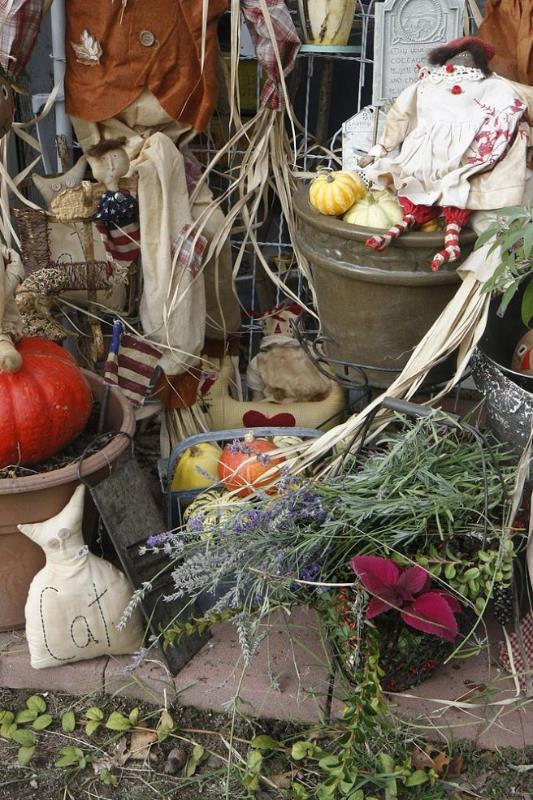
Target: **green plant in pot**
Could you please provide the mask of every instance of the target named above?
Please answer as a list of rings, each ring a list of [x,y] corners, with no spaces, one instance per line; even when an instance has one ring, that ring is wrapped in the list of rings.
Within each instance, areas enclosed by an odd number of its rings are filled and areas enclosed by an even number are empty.
[[[373,621],[378,633],[380,667],[383,671],[382,685],[385,690],[402,691],[419,683],[429,676],[453,651],[459,632],[456,616],[462,612],[462,607],[453,595],[434,586],[427,571],[418,565],[403,570],[390,559],[374,556],[355,556],[350,563],[363,588],[370,594],[365,619]]]

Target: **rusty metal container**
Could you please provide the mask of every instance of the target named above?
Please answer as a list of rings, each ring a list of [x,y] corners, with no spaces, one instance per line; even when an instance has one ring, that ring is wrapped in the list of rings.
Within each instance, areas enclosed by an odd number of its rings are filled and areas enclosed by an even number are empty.
[[[460,281],[456,269],[471,251],[477,237],[469,228],[461,234],[462,256],[457,262],[443,265],[437,274],[430,269],[433,254],[444,246],[444,233],[408,232],[381,253],[365,248],[364,242],[377,230],[353,225],[333,217],[324,216],[313,209],[308,201],[308,187],[302,187],[295,193],[294,204],[297,221],[297,243],[310,264],[323,334],[327,338],[326,353],[329,357],[362,365],[371,386],[388,387],[406,364],[412,351],[453,296]],[[431,373],[431,381],[437,383],[453,373],[453,366],[445,363]]]

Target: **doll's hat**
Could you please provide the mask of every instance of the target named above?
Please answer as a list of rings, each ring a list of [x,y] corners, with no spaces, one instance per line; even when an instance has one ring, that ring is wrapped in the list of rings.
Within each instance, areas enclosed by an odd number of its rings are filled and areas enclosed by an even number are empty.
[[[461,37],[448,42],[445,46],[446,49],[454,50],[456,51],[469,50],[472,48],[481,48],[484,52],[488,63],[494,56],[496,51],[493,45],[478,37]]]

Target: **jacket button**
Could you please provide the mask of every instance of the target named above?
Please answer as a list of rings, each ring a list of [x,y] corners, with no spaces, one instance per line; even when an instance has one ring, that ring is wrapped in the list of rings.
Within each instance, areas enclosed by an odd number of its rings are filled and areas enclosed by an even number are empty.
[[[152,47],[156,40],[155,36],[152,32],[147,30],[142,30],[139,35],[139,40],[142,45],[146,47]]]

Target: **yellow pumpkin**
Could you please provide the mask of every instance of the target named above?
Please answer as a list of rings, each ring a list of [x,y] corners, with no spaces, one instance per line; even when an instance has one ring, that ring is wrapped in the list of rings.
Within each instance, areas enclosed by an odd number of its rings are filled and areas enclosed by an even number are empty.
[[[420,226],[419,230],[423,232],[437,232],[443,230],[439,222],[438,218],[433,218],[435,219],[430,220],[422,225]]]
[[[186,449],[179,458],[171,485],[172,491],[184,491],[205,488],[217,483],[218,479],[217,469],[220,456],[222,451],[215,443],[203,442]]]
[[[328,173],[320,173],[311,183],[309,193],[309,200],[314,209],[325,215],[335,216],[343,214],[355,203],[366,195],[367,190],[363,181],[357,173],[345,171],[335,171]]]
[[[403,217],[403,212],[401,206],[393,195],[383,189],[382,191],[368,193],[363,199],[358,202],[343,216],[343,220],[351,224],[369,228],[383,229],[387,229],[401,221]]]

